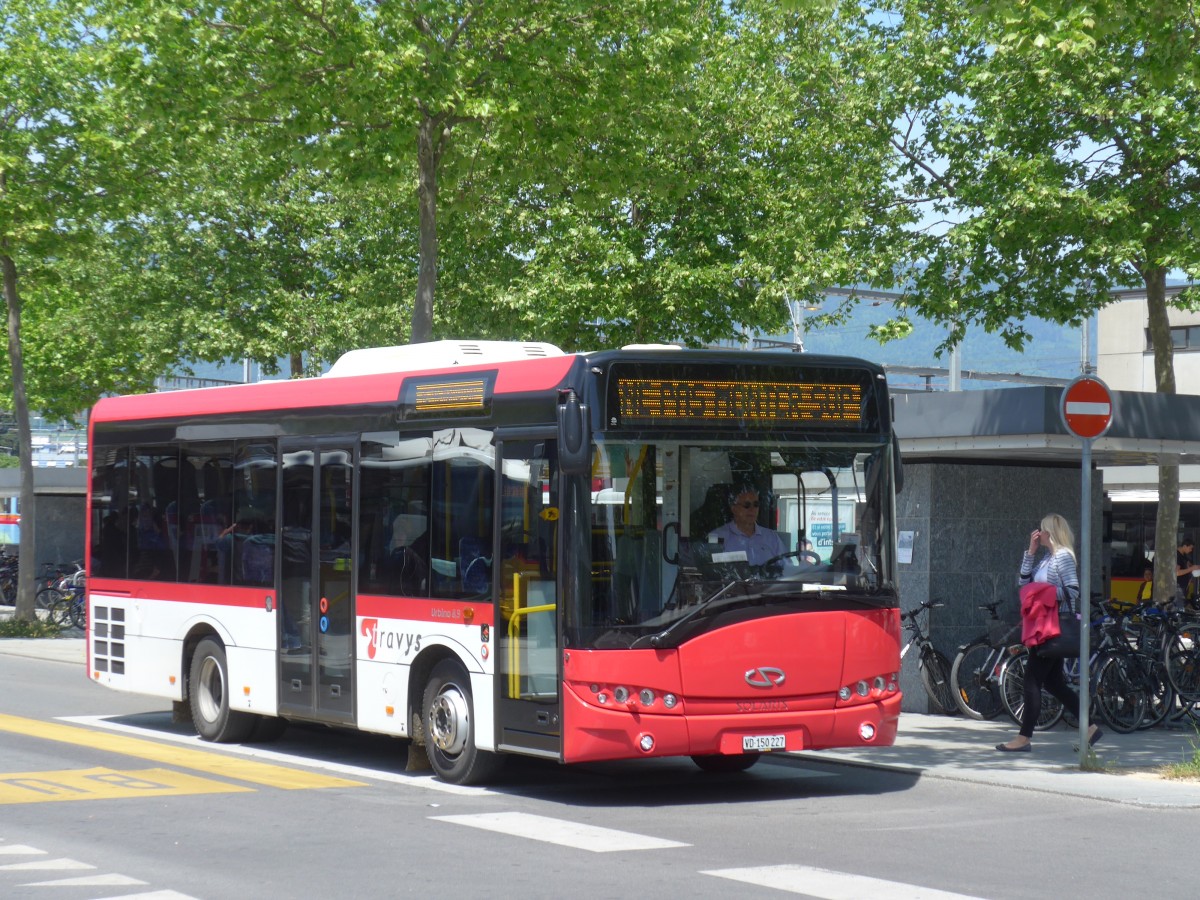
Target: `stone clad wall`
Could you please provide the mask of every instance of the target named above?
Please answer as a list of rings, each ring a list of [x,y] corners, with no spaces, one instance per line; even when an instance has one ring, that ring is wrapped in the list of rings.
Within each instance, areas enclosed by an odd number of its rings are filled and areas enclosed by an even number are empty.
[[[905,487],[897,499],[897,531],[914,531],[912,563],[898,565],[902,609],[912,609],[928,598],[942,601],[946,606],[932,611],[929,626],[934,643],[952,662],[958,646],[982,632],[986,613],[977,606],[1001,599],[1000,614],[1014,624],[1018,619],[1017,577],[1022,553],[1027,547],[1029,535],[1047,512],[1063,514],[1074,530],[1079,554],[1081,472],[1078,467],[1060,467],[923,462],[905,463]],[[1101,590],[1101,539],[1102,475],[1094,470],[1092,478],[1091,590]],[[917,654],[911,650],[902,663],[901,681],[905,711],[928,712],[928,702],[919,678]]]

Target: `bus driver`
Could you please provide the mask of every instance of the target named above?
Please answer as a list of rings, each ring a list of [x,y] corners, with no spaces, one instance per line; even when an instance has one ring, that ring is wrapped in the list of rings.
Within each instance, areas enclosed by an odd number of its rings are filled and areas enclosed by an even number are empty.
[[[744,552],[749,563],[753,565],[761,565],[776,557],[783,555],[786,551],[781,538],[775,531],[760,526],[757,521],[760,505],[758,489],[752,484],[747,483],[731,490],[728,498],[731,520],[708,535],[709,543],[721,542],[723,552]]]

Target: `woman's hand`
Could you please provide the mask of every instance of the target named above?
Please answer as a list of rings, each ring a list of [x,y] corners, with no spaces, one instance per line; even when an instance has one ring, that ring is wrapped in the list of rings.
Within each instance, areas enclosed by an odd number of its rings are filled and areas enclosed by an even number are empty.
[[[1035,528],[1031,533],[1030,538],[1030,542],[1028,552],[1031,556],[1035,554],[1039,546],[1039,542],[1041,531]]]

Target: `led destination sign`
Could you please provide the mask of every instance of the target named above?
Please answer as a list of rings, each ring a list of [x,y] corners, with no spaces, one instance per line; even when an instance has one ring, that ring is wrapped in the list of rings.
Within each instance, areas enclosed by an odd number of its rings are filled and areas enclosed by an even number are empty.
[[[813,426],[860,428],[864,423],[864,389],[861,379],[804,381],[688,379],[667,377],[616,377],[614,397],[610,397],[610,426],[636,427],[641,425],[714,427],[727,426],[762,428]]]

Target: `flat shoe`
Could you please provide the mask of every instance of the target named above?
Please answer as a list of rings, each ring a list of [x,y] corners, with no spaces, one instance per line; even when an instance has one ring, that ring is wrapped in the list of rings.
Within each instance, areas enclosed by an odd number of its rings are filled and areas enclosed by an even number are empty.
[[[1017,747],[1011,747],[1004,743],[996,745],[995,749],[1002,752],[1031,752],[1031,742]]]

